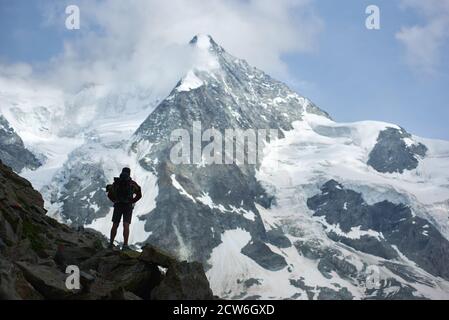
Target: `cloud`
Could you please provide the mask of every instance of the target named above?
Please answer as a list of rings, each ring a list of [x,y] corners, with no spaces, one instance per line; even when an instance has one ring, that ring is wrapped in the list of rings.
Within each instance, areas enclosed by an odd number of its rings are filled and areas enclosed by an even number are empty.
[[[173,86],[189,66],[188,42],[197,33],[209,34],[230,53],[238,57],[247,59],[249,63],[279,77],[288,77],[287,67],[282,60],[282,54],[307,52],[314,49],[317,36],[322,28],[322,22],[311,10],[312,0],[281,0],[274,2],[270,0],[173,0],[169,1],[151,0],[139,0],[123,1],[119,0],[101,1],[80,0],[60,2],[46,6],[44,24],[65,27],[61,17],[66,5],[76,3],[80,6],[81,28],[75,36],[65,41],[63,53],[53,58],[48,67],[46,77],[55,83],[63,83],[68,87],[73,88],[84,82],[105,83],[121,85],[128,83],[140,83],[150,87],[157,91],[162,91],[168,86]]]
[[[10,78],[26,78],[31,76],[33,72],[32,66],[29,66],[31,65],[25,63],[5,64],[0,63],[0,75]]]
[[[449,37],[449,0],[402,0],[401,5],[404,9],[411,9],[422,15],[425,21],[423,25],[404,26],[396,35],[396,38],[405,46],[407,63],[421,72],[429,74],[435,73],[441,60],[441,52],[448,43]]]

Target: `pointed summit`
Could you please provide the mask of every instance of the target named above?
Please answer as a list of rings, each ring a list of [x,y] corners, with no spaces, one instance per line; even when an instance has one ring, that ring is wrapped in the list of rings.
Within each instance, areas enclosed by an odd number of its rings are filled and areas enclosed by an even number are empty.
[[[199,49],[206,50],[217,53],[221,53],[225,51],[221,46],[216,43],[212,37],[212,36],[204,34],[196,34],[192,39],[189,43],[189,44],[198,48]]]

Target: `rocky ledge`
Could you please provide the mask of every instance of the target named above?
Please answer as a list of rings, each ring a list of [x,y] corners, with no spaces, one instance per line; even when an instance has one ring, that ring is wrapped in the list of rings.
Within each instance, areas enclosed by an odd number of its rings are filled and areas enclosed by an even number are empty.
[[[42,196],[34,190],[29,182],[17,175],[0,161],[0,299],[81,299],[85,300],[106,299],[123,300],[210,299],[214,298],[201,263],[181,262],[155,247],[147,246],[140,252],[130,250],[124,252],[105,249],[107,242],[103,236],[92,230],[75,230],[54,220],[46,215]],[[67,289],[66,281],[70,274],[66,272],[68,266],[76,266],[80,272],[80,289]]]

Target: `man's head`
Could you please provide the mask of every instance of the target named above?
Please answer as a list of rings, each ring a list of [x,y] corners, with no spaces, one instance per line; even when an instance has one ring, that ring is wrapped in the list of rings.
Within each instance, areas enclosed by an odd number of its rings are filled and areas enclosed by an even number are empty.
[[[130,168],[124,167],[126,168],[123,168],[121,173],[120,176],[122,178],[126,178],[124,179],[130,178],[131,172]]]

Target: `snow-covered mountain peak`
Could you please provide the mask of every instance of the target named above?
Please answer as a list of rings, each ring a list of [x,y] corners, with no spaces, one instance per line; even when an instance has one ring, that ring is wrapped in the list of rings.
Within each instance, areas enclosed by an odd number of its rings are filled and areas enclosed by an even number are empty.
[[[189,43],[190,45],[199,49],[208,51],[213,52],[217,54],[221,53],[225,51],[221,46],[216,43],[212,37],[212,36],[204,34],[196,34]]]
[[[209,35],[196,35],[189,43],[192,49],[192,64],[191,71],[209,72],[213,72],[219,70],[221,66],[220,59],[221,61],[221,55],[225,53],[224,49],[219,46]]]

